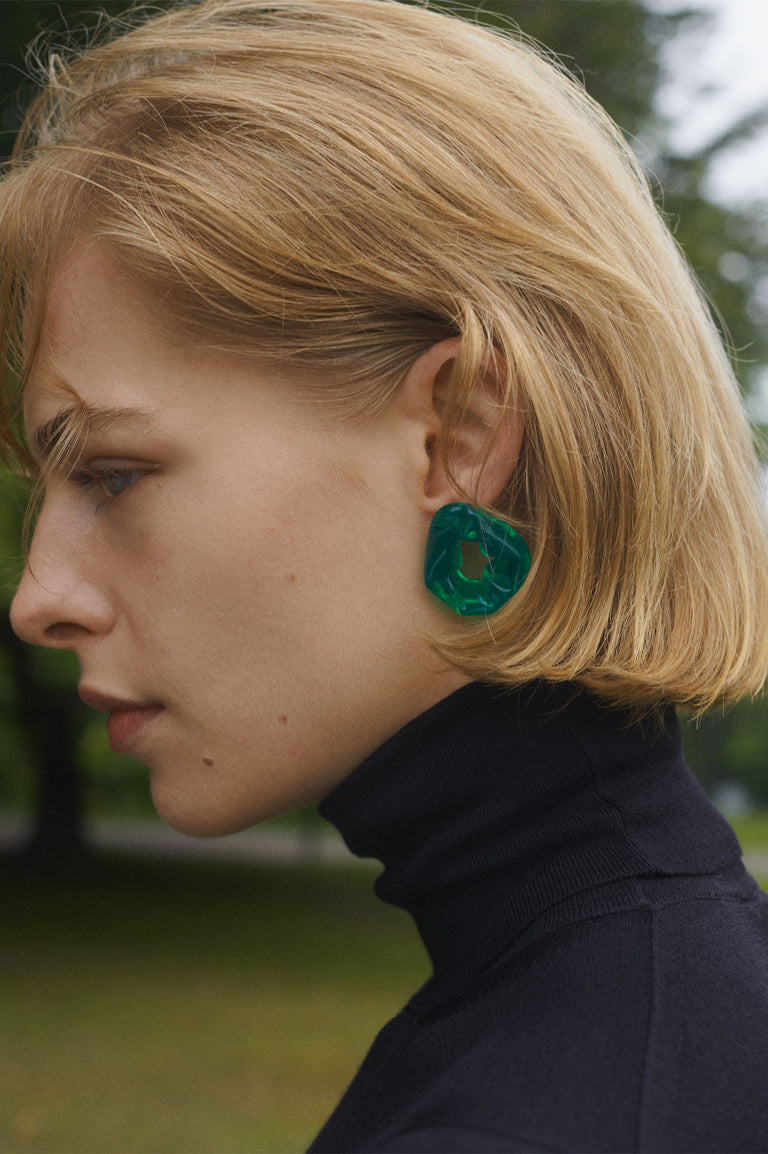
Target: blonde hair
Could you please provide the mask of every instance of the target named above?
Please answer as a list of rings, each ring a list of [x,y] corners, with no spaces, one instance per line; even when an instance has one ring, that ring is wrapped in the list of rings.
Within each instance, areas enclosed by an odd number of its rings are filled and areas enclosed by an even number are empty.
[[[514,524],[530,544],[534,561],[525,587],[492,620],[463,621],[434,642],[440,653],[471,677],[514,685],[536,678],[578,682],[609,700],[643,706],[670,701],[701,708],[759,689],[768,667],[768,545],[750,434],[730,366],[696,285],[654,205],[639,166],[616,127],[572,79],[528,44],[451,16],[389,0],[205,0],[150,19],[90,47],[67,63],[52,58],[47,85],[31,109],[0,195],[0,246],[5,266],[3,324],[9,361],[18,374],[34,355],[34,340],[20,341],[25,304],[39,299],[56,263],[80,234],[109,243],[121,262],[151,288],[168,324],[215,349],[274,359],[317,374],[318,399],[353,417],[383,407],[416,357],[446,335],[463,337],[447,388],[442,449],[446,462],[474,387],[491,353],[501,375],[503,402],[525,416],[521,457],[493,512]]]

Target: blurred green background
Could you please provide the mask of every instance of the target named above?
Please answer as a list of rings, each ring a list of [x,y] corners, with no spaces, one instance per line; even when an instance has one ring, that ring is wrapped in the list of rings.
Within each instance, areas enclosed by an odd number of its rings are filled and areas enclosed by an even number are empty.
[[[0,838],[3,927],[0,954],[0,1149],[7,1151],[288,1151],[304,1149],[336,1102],[377,1030],[427,975],[428,965],[410,921],[372,898],[373,868],[335,860],[313,810],[270,824],[228,861],[187,860],[182,839],[169,834],[161,857],[144,769],[110,753],[102,721],[81,705],[74,691],[77,669],[67,654],[30,650],[14,639],[4,611],[0,620]],[[768,361],[768,226],[765,203],[728,208],[707,197],[707,175],[720,154],[755,131],[761,117],[750,114],[693,155],[676,155],[658,99],[665,49],[673,42],[694,49],[707,18],[700,12],[654,13],[635,0],[487,0],[476,18],[493,23],[511,21],[560,56],[621,125],[651,176],[664,212],[713,304],[748,401]],[[768,875],[768,705],[761,699],[684,727],[688,757],[700,780],[732,818],[755,867]],[[25,47],[42,34],[37,50],[86,37],[103,17],[79,0],[5,0],[0,6],[0,152],[8,154],[31,88],[25,79]],[[6,610],[20,569],[20,530],[26,496],[23,483],[5,475],[0,499],[0,593]],[[111,0],[99,6],[112,16],[126,7]]]

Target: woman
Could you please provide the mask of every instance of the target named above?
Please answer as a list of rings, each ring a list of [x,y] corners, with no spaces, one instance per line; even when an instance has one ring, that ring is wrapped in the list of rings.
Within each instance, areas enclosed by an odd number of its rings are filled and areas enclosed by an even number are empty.
[[[111,745],[147,762],[157,809],[176,828],[202,837],[228,833],[315,798],[355,852],[383,860],[380,896],[412,911],[433,961],[435,975],[382,1033],[313,1151],[766,1150],[768,903],[742,868],[738,844],[683,765],[674,706],[707,709],[760,688],[768,666],[768,552],[750,439],[731,371],[693,282],[619,133],[576,85],[528,47],[443,14],[382,0],[207,0],[157,17],[52,67],[0,193],[4,331],[10,371],[20,376],[25,439],[18,450],[10,406],[6,437],[39,474],[44,492],[12,618],[27,641],[77,652],[84,701],[108,712]]]

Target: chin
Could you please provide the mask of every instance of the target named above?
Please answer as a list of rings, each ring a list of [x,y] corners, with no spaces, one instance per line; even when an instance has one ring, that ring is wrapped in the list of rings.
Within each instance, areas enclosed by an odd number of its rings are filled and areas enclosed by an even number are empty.
[[[190,837],[203,838],[215,838],[238,832],[254,823],[245,823],[234,820],[229,821],[225,817],[192,809],[161,803],[155,800],[155,807],[159,815],[167,825],[178,832]]]
[[[160,816],[166,824],[178,832],[192,838],[213,839],[242,831],[257,822],[250,822],[246,824],[213,819],[206,815],[169,813],[156,807]]]
[[[155,778],[151,781],[151,789],[154,805],[159,815],[170,827],[187,836],[207,839],[221,837],[245,830],[295,807],[292,803],[279,804],[272,800],[259,805],[250,798],[248,807],[227,804],[225,799],[206,790],[201,796],[191,789],[171,789]]]

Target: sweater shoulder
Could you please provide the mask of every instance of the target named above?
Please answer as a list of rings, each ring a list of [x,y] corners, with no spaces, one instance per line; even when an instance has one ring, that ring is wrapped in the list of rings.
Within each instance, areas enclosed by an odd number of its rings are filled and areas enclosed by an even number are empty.
[[[453,1049],[453,1058],[411,1107],[400,1133],[412,1133],[412,1143],[432,1141],[425,1135],[455,1133],[464,1146],[402,1145],[402,1149],[533,1150],[557,1151],[671,1149],[697,1151],[763,1151],[768,1114],[765,1070],[768,1066],[768,898],[756,891],[748,901],[702,894],[581,921],[552,934],[485,979],[485,984],[444,1014],[436,1006],[416,1030],[432,1053]],[[473,1147],[459,1133],[481,1136]],[[396,1144],[375,1148],[396,1151]]]

